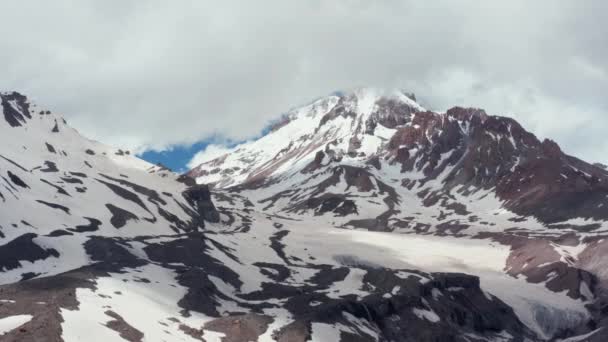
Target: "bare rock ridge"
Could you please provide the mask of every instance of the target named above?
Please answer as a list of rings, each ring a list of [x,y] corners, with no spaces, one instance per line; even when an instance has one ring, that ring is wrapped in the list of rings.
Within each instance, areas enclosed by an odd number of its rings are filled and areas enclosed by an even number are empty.
[[[210,222],[217,223],[220,221],[219,213],[217,211],[212,201],[211,197],[211,193],[207,185],[193,185],[184,191],[183,195],[187,202],[195,208],[200,216],[205,220]]]
[[[540,141],[512,119],[489,115],[480,109],[454,107],[445,113],[428,112],[411,93],[362,88],[325,97],[285,114],[264,137],[235,147],[230,153],[209,160],[182,176],[162,166],[145,162],[127,152],[84,138],[60,116],[15,93],[0,93],[4,120],[0,120],[0,341],[432,341],[552,341],[567,338],[577,341],[602,341],[606,340],[608,272],[607,170],[567,155],[552,140]]]
[[[27,101],[26,97],[16,92],[12,92],[14,93],[0,95],[1,102],[3,110],[4,117],[7,123],[13,127],[20,126],[25,123],[27,119],[32,119],[31,115],[29,111],[29,105]]]

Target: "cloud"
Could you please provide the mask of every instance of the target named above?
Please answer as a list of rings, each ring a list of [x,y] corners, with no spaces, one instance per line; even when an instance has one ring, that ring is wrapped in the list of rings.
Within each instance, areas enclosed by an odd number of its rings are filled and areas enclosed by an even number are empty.
[[[205,147],[202,151],[198,152],[194,155],[192,159],[187,165],[188,168],[191,169],[201,164],[202,162],[212,160],[228,153],[232,151],[232,148],[222,145],[214,144],[210,144]]]
[[[608,162],[608,148],[606,138],[608,99],[604,94],[608,86],[608,28],[603,17],[608,11],[608,2],[600,0],[577,2],[565,0],[486,2],[467,0],[410,1],[316,0],[284,1],[141,1],[127,0],[89,1],[58,0],[51,2],[10,2],[0,5],[0,45],[1,89],[22,91],[40,103],[62,114],[86,136],[138,151],[146,149],[161,150],[176,144],[190,144],[216,135],[238,141],[254,136],[270,121],[288,109],[335,90],[361,86],[398,87],[414,91],[427,107],[439,110],[463,104],[487,108],[490,114],[512,114],[538,135],[555,138],[567,152],[595,161]]]

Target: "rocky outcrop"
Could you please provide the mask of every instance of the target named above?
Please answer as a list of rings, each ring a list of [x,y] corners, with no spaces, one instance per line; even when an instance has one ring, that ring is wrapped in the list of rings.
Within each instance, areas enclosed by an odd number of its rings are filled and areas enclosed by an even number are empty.
[[[31,119],[32,117],[29,110],[29,104],[27,98],[23,95],[16,92],[5,94],[0,94],[1,103],[3,111],[4,118],[9,125],[13,127],[17,127],[21,126],[25,123],[27,119]]]
[[[369,269],[364,278],[365,288],[373,289],[373,293],[360,299],[352,297],[328,301],[316,306],[307,306],[305,298],[291,298],[288,305],[300,308],[294,311],[295,320],[275,334],[276,341],[308,341],[315,332],[315,324],[319,323],[343,327],[339,341],[469,341],[464,335],[477,336],[478,340],[487,340],[506,332],[515,340],[524,340],[535,335],[522,324],[511,309],[497,298],[486,296],[480,288],[478,278],[460,274],[434,273],[429,275],[422,273],[410,273],[409,277],[400,277],[399,272],[385,269]],[[361,327],[366,325],[367,329],[362,331]],[[431,280],[423,280],[428,276]]]
[[[214,223],[220,222],[219,214],[214,205],[211,198],[211,193],[207,185],[202,184],[200,185],[195,185],[191,186],[186,190],[184,191],[183,195],[187,202],[193,206],[197,211],[200,217],[206,221]]]
[[[455,107],[442,114],[427,112],[417,113],[408,125],[398,129],[389,142],[387,158],[401,164],[403,173],[422,171],[426,177],[418,181],[422,184],[444,176],[444,191],[448,192],[455,188],[464,186],[469,189],[496,189],[496,193],[506,204],[509,209],[523,216],[533,216],[547,223],[557,222],[579,217],[585,217],[600,220],[608,219],[608,212],[600,205],[608,194],[608,174],[605,170],[565,154],[556,143],[550,140],[541,141],[525,130],[513,119],[489,115],[480,109]]]
[[[322,215],[329,212],[333,213],[339,216],[346,216],[352,214],[354,214],[358,212],[356,204],[351,200],[347,199],[344,195],[339,195],[325,194],[318,198],[312,198],[308,199],[306,203],[306,208],[315,210],[315,215]]]

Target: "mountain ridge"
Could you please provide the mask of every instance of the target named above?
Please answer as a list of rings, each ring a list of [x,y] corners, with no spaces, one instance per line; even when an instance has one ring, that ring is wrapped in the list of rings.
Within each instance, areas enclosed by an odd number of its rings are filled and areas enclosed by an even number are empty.
[[[346,95],[332,96],[320,99],[310,105],[294,110],[266,136],[253,142],[239,145],[226,154],[193,168],[187,175],[222,188],[276,175],[280,178],[280,172],[314,167],[300,162],[305,159],[317,164],[323,162],[315,158],[345,159],[347,163],[373,164],[377,167],[386,161],[390,164],[402,163],[401,173],[422,171],[429,182],[453,165],[460,174],[448,174],[448,187],[466,184],[484,188],[495,187],[497,195],[503,200],[507,200],[510,209],[527,216],[534,212],[541,220],[551,223],[579,217],[588,217],[605,220],[608,214],[592,207],[604,203],[600,197],[592,203],[563,215],[555,215],[556,210],[568,212],[566,207],[572,203],[560,204],[557,198],[554,203],[543,207],[540,203],[550,200],[552,196],[562,197],[583,191],[585,196],[598,197],[608,193],[608,174],[605,170],[565,154],[556,143],[548,139],[541,141],[511,118],[487,115],[482,109],[455,107],[442,114],[427,111],[412,101],[368,94],[360,90]],[[537,194],[520,195],[521,180],[532,178],[537,174],[542,175],[541,180],[530,186]],[[331,127],[332,120],[353,118],[349,123]],[[562,181],[558,189],[549,183]],[[591,193],[597,188],[601,189],[599,196]],[[375,129],[383,130],[375,135]],[[289,165],[281,168],[280,163]]]
[[[0,123],[0,341],[282,341],[545,341],[569,338],[601,342],[605,337],[608,240],[608,223],[594,210],[588,212],[589,219],[542,220],[542,211],[532,206],[533,216],[513,213],[495,191],[496,173],[474,169],[479,161],[508,170],[543,156],[542,163],[532,171],[544,170],[546,161],[577,166],[560,184],[556,190],[603,189],[602,173],[562,154],[552,143],[535,140],[524,131],[512,135],[515,145],[497,133],[520,131],[478,110],[461,108],[441,115],[423,109],[402,93],[391,99],[372,96],[360,104],[338,94],[294,111],[299,116],[263,137],[185,176],[138,159],[127,152],[84,138],[57,115],[14,93],[1,93],[4,118]],[[472,160],[465,150],[485,146]],[[489,158],[495,151],[504,151],[500,158]],[[509,174],[521,177],[516,167]],[[208,174],[195,174],[207,167]],[[488,127],[494,136],[482,132]]]

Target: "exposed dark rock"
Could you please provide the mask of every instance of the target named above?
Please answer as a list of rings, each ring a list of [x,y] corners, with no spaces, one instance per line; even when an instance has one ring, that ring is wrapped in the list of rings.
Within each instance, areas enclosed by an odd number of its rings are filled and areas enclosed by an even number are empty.
[[[194,178],[193,178],[186,174],[182,174],[184,175],[180,175],[177,179],[177,181],[183,183],[187,186],[194,186],[197,184]]]
[[[70,212],[69,208],[66,207],[55,203],[52,203],[41,200],[35,200],[38,202],[54,209],[58,209],[63,211],[67,214],[68,214],[69,216]]]
[[[68,192],[63,188],[60,186],[53,184],[50,182],[46,180],[41,178],[40,181],[56,189],[58,193],[63,195],[70,196]]]
[[[291,261],[287,258],[287,256],[284,251],[285,245],[286,244],[282,243],[282,239],[289,234],[289,230],[281,230],[276,233],[271,237],[270,238],[271,244],[270,246],[281,259],[288,265],[292,265]]]
[[[23,180],[16,175],[11,172],[12,171],[7,171],[7,173],[12,183],[23,188],[30,188]]]
[[[32,233],[28,233],[20,236],[3,245],[0,246],[0,269],[9,270],[21,267],[20,261],[26,261],[33,262],[46,259],[50,257],[59,257],[57,250],[51,248],[47,249],[43,248],[36,244],[33,240],[37,235]]]
[[[51,153],[56,153],[56,151],[54,147],[50,144],[49,143],[45,143],[47,150]]]
[[[87,175],[85,173],[79,172],[74,172],[70,171],[69,173],[74,176],[83,178],[87,178]]]
[[[2,155],[0,155],[0,159],[1,158],[15,166],[22,170],[22,171],[26,172],[30,172],[30,171],[26,169],[22,166],[14,161]]]
[[[57,172],[59,171],[55,163],[50,161],[46,161],[44,162],[45,168],[40,169],[41,172]]]
[[[339,103],[329,112],[323,116],[319,123],[319,128],[324,125],[328,122],[334,120],[339,117],[347,117],[356,118],[356,113],[353,112],[346,109],[343,103],[344,99],[340,99]]]
[[[311,209],[315,209],[315,215],[322,215],[328,212],[332,212],[338,216],[346,216],[352,214],[357,214],[358,212],[355,202],[349,199],[343,195],[325,194],[320,197],[315,198],[311,198],[306,201],[307,208]]]
[[[99,182],[105,185],[117,195],[124,199],[132,202],[136,204],[145,210],[150,212],[146,205],[143,202],[136,194],[122,187],[115,184],[111,183],[98,179],[95,179]]]
[[[5,120],[9,125],[13,127],[17,127],[21,126],[26,123],[26,119],[31,119],[31,115],[29,111],[29,104],[26,97],[16,92],[8,94],[0,94],[1,104],[3,108],[3,112]]]
[[[290,272],[289,268],[283,265],[279,264],[270,263],[262,262],[257,262],[252,264],[260,268],[260,273],[265,275],[277,282],[282,282],[286,280],[290,276]]]
[[[52,237],[57,237],[69,235],[75,235],[72,233],[61,229],[57,229],[48,234],[47,236]]]
[[[117,272],[126,267],[132,268],[144,265],[147,263],[132,254],[124,246],[125,242],[118,239],[109,238],[96,236],[92,236],[85,242],[84,247],[87,253],[91,258],[92,260],[100,262],[100,269]]]
[[[166,206],[166,201],[160,197],[157,191],[126,180],[114,178],[100,173],[101,176],[105,178],[113,181],[122,185],[130,188],[136,192],[147,197],[148,201],[157,205],[161,204]]]
[[[56,119],[55,122],[55,123],[51,131],[53,133],[58,133],[59,131],[59,127]]]
[[[351,226],[357,228],[364,228],[373,231],[390,231],[387,220],[382,218],[370,218],[368,219],[360,219],[352,220],[348,221],[345,225],[347,227]]]
[[[74,228],[70,228],[67,230],[74,232],[80,233],[87,232],[91,232],[99,230],[99,226],[100,226],[102,222],[94,218],[85,217],[83,218],[90,222],[87,223],[89,224],[79,225]]]
[[[192,233],[186,238],[173,240],[169,242],[149,244],[144,249],[150,260],[162,263],[166,265],[172,263],[180,263],[186,265],[186,267],[177,266],[173,267],[179,275],[177,279],[180,284],[188,288],[188,292],[178,303],[183,309],[197,311],[215,317],[220,316],[216,309],[218,297],[228,299],[219,292],[208,276],[214,275],[239,290],[242,284],[238,274],[205,252],[209,249],[205,236],[199,233]]]
[[[211,199],[211,194],[207,185],[196,185],[190,187],[182,193],[187,202],[195,208],[200,217],[209,222],[217,223],[220,219],[219,214],[216,209]]]
[[[105,314],[113,319],[104,324],[107,326],[107,327],[119,333],[121,337],[127,341],[132,342],[138,342],[143,340],[144,334],[140,331],[130,325],[119,315],[111,310],[106,310]]]
[[[374,134],[375,129],[378,124],[388,128],[394,128],[405,124],[410,121],[411,114],[417,112],[418,110],[412,107],[407,104],[397,100],[387,98],[381,99],[377,102],[377,110],[368,117],[366,124],[366,134]]]
[[[314,266],[320,270],[312,277],[308,281],[317,286],[321,288],[327,288],[333,284],[333,283],[343,281],[347,277],[350,272],[350,269],[346,267],[335,267],[327,265]]]
[[[112,213],[112,217],[109,222],[116,228],[121,228],[125,226],[128,220],[138,220],[138,217],[134,214],[126,210],[113,205],[108,203],[106,206],[108,210]]]
[[[84,184],[83,181],[77,178],[67,177],[60,177],[62,181],[63,181],[70,184]]]
[[[380,170],[381,168],[380,158],[377,156],[373,156],[368,160],[366,164],[373,166],[376,170]]]
[[[42,274],[38,273],[32,272],[21,273],[21,280],[19,281],[26,281],[34,278]]]
[[[315,156],[314,160],[310,162],[307,166],[303,168],[301,172],[304,173],[309,173],[318,169],[322,166],[322,163],[325,157],[325,153],[321,150],[319,150],[315,155]]]
[[[442,222],[436,226],[437,234],[440,235],[456,235],[462,231],[465,230],[471,226],[467,224],[464,224],[460,223],[457,221],[450,221],[446,222]]]

